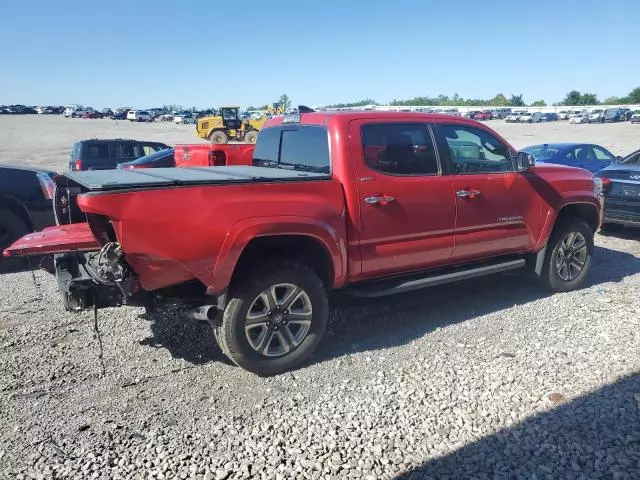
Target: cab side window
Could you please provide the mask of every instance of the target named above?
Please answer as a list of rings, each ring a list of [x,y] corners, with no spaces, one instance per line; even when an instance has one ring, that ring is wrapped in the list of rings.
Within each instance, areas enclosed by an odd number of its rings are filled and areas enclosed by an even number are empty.
[[[366,165],[372,170],[391,175],[438,175],[441,171],[438,157],[430,128],[426,123],[372,123],[363,125],[361,130],[362,146]]]
[[[440,131],[446,142],[452,166],[452,174],[501,173],[515,171],[509,148],[502,142],[492,135],[485,131],[471,126],[452,124],[445,124],[440,126]]]

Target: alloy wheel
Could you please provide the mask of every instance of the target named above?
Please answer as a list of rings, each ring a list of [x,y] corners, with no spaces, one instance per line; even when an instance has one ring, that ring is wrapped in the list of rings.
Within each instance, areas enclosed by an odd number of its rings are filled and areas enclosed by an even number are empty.
[[[582,272],[587,261],[588,253],[588,248],[586,238],[579,232],[570,232],[563,240],[558,247],[555,260],[555,266],[559,277],[565,281],[571,281],[578,277]]]
[[[308,294],[301,288],[296,285],[287,283],[280,283],[267,288],[254,299],[248,311],[245,321],[245,334],[250,346],[259,354],[268,357],[278,357],[288,354],[298,346],[306,337],[310,329],[313,315],[312,305]]]

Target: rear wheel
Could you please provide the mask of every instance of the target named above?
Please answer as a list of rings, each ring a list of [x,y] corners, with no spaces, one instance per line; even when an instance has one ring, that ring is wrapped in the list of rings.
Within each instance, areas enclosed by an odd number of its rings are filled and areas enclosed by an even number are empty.
[[[283,263],[257,272],[230,293],[230,299],[224,311],[220,325],[215,327],[215,336],[224,354],[240,367],[260,375],[273,375],[297,368],[314,352],[324,333],[328,319],[328,299],[323,284],[315,273],[306,266],[295,263]]]
[[[0,207],[0,252],[12,244],[16,240],[29,232],[30,230],[23,220],[11,211]],[[19,257],[13,258],[0,257],[0,272],[4,272],[12,270],[24,264],[24,258]]]
[[[541,279],[546,287],[554,291],[563,292],[574,290],[580,287],[586,278],[591,264],[594,243],[592,230],[585,221],[578,219],[566,220],[554,230],[548,244]]]
[[[251,144],[255,144],[257,140],[257,138],[258,132],[254,130],[247,132],[244,137],[244,138],[245,143]]]
[[[224,144],[228,143],[228,138],[225,132],[223,131],[218,130],[211,133],[210,138],[211,143],[216,144]]]

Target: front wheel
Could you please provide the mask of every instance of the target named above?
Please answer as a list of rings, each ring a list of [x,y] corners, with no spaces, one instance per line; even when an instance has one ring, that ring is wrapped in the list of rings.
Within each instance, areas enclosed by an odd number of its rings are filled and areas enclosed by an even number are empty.
[[[585,281],[591,264],[594,245],[594,233],[586,222],[582,220],[576,219],[565,222],[557,227],[552,234],[548,244],[541,279],[546,287],[557,292],[564,292],[577,289]]]
[[[210,136],[210,140],[212,144],[225,144],[228,142],[228,138],[225,132],[223,131],[214,131]]]
[[[214,327],[216,338],[224,354],[240,367],[259,375],[273,375],[294,369],[304,363],[315,350],[325,331],[328,319],[328,298],[323,284],[312,270],[301,264],[284,262],[270,268],[257,271],[241,285],[230,293],[230,299],[224,311],[220,325]]]

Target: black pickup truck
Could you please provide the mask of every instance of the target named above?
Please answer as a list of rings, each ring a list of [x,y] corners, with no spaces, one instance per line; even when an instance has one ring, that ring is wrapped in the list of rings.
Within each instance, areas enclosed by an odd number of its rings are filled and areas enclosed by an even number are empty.
[[[53,177],[58,174],[52,171],[30,166],[6,165],[0,164],[0,250],[4,249],[17,239],[26,234],[56,224],[52,203],[54,192]],[[19,258],[6,258],[0,257],[0,272],[4,272],[14,269],[19,266],[23,260]]]

